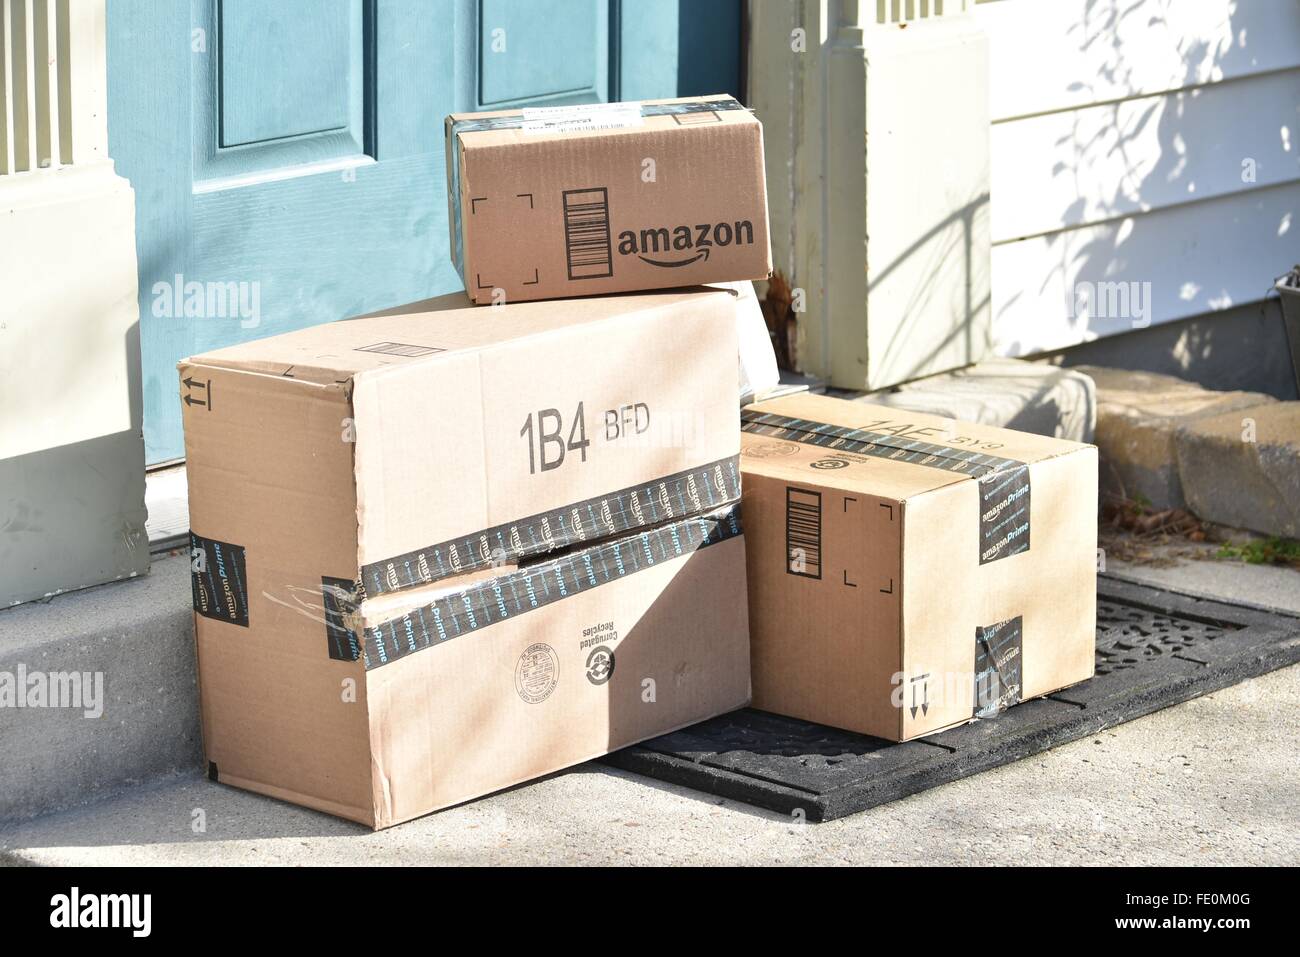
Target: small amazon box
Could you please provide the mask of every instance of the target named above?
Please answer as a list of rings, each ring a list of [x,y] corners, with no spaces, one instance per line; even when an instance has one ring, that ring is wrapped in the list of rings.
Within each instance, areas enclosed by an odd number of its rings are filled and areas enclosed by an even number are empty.
[[[1092,677],[1095,663],[1097,456],[1093,446],[805,393],[753,404],[742,410],[742,451],[754,707],[896,741],[909,740],[1000,711]]]
[[[736,375],[736,321],[733,295],[725,290],[678,292],[476,309],[462,294],[210,352],[180,363],[192,533],[192,581],[204,741],[211,775],[218,780],[381,828],[542,775],[746,704],[749,696],[748,638],[739,496]]]
[[[593,295],[727,281],[766,279],[771,271],[761,123],[733,97],[722,95],[637,103],[619,103],[452,115],[446,121],[449,218],[453,259],[470,297],[478,304]]]

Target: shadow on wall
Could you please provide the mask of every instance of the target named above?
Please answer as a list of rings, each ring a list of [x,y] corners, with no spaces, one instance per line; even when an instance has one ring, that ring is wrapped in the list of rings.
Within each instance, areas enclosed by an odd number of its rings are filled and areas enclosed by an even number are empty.
[[[930,373],[941,355],[954,353],[954,347],[958,348],[956,364],[987,353],[990,347],[987,314],[991,302],[987,276],[983,274],[988,262],[976,263],[974,258],[976,217],[988,215],[990,194],[982,194],[931,227],[884,268],[872,274],[872,287],[882,286],[896,270],[903,266],[909,271],[918,269],[916,257],[922,257],[921,274],[939,277],[959,263],[961,282],[955,285],[935,282],[909,284],[906,301],[885,344],[879,367],[891,382],[904,382]],[[927,351],[916,351],[916,330],[925,322],[927,331],[933,328],[933,319],[945,316],[954,317],[944,335],[936,339]],[[942,303],[932,302],[936,293],[950,292],[955,288],[961,301]],[[928,345],[932,335],[926,335]]]
[[[1095,77],[1078,76],[1070,91],[1080,102],[1103,103],[1055,115],[1069,118],[1071,127],[1052,144],[1054,185],[1070,182],[1074,198],[1056,217],[1051,232],[1003,246],[1004,268],[1033,263],[1039,275],[998,307],[999,353],[1022,356],[1065,341],[1081,342],[1142,330],[1166,320],[1225,311],[1264,298],[1274,276],[1300,257],[1300,250],[1291,245],[1293,222],[1300,217],[1300,195],[1295,191],[1296,73],[1261,71],[1258,61],[1260,10],[1238,0],[1221,4],[1223,20],[1213,38],[1179,42],[1182,76],[1166,85],[1178,92],[1116,99],[1116,91],[1149,88],[1153,68],[1134,56],[1137,33],[1157,44],[1188,31],[1186,8],[1174,16],[1176,0],[1091,0],[1069,34],[1105,66]],[[1136,355],[1127,363],[1118,355],[1114,363],[1187,375],[1226,342],[1217,327],[1202,325],[1170,338],[1171,355],[1146,355],[1158,337],[1131,337]],[[1274,323],[1274,310],[1259,316],[1236,312],[1245,321]],[[1063,324],[1054,330],[1043,325],[1061,314],[1058,302],[1065,305]],[[1284,103],[1285,112],[1268,109]]]
[[[1212,389],[1262,392],[1283,401],[1300,399],[1278,301],[1271,299],[1175,322],[1167,323],[1088,343],[1044,357],[1063,366],[1092,365],[1134,369],[1179,377]]]

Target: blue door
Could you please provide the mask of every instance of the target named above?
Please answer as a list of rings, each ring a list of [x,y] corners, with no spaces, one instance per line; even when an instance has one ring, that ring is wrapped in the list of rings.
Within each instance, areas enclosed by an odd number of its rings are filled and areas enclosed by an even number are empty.
[[[725,92],[741,96],[741,0],[253,0],[109,0],[109,152],[136,192],[141,354],[146,451],[150,464],[181,457],[183,449],[175,363],[196,352],[452,291],[460,286],[448,255],[442,121],[447,112]]]

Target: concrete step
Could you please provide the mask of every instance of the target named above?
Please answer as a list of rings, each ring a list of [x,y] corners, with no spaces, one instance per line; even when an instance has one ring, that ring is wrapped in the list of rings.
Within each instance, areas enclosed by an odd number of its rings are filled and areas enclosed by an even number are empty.
[[[1280,401],[1262,393],[1213,391],[1179,378],[1146,372],[1078,365],[1097,384],[1097,441],[1101,463],[1101,489],[1104,494],[1147,503],[1151,509],[1188,508],[1203,520],[1225,526],[1289,538],[1300,538],[1300,401]]]
[[[89,806],[0,829],[0,864],[94,865],[633,864],[1118,864],[1294,864],[1300,860],[1300,787],[1294,750],[1300,716],[1300,666],[1292,666],[1000,768],[820,826],[590,764],[377,833],[345,821],[207,781],[200,773],[170,777]]]
[[[182,554],[156,558],[149,576],[108,584],[0,611],[0,810],[0,822],[11,821],[84,802],[157,775],[200,766],[201,754],[188,562]]]
[[[1197,515],[1212,522],[1290,538],[1300,538],[1300,401],[1265,404],[1197,420],[1177,430],[1175,440],[1179,473],[1189,507]]]
[[[1015,359],[992,359],[958,371],[928,377],[880,392],[851,394],[865,402],[1072,440],[1091,443],[1097,414],[1093,382],[1079,371]]]
[[[1232,414],[1240,418],[1276,401],[1270,396],[1252,392],[1217,392],[1169,375],[1093,366],[1078,366],[1073,369],[1089,376],[1097,386],[1097,423],[1095,441],[1099,449],[1102,493],[1137,501],[1146,501],[1155,511],[1188,506],[1179,466],[1176,439],[1179,430],[1204,420]],[[1209,515],[1200,515],[1207,520],[1220,521]]]

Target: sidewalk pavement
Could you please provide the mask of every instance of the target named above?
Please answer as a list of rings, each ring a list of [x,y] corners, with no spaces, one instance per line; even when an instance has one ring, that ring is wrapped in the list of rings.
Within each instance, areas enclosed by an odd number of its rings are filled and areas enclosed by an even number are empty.
[[[182,774],[122,792],[100,803],[0,830],[0,864],[302,864],[1135,864],[1300,864],[1300,665],[1193,700],[1040,755],[827,824],[800,824],[775,814],[592,764],[378,833],[320,814]],[[1300,572],[1220,562],[1187,562],[1166,567],[1113,564],[1112,571],[1177,588],[1216,587],[1227,598],[1300,611]]]
[[[795,824],[783,817],[592,764],[379,833],[319,814],[187,775],[127,793],[114,801],[0,833],[0,861],[17,864],[142,865],[176,864],[297,865],[422,864],[1300,864],[1300,772],[1295,752],[1300,730],[1300,665],[1195,700],[1029,759],[828,824]],[[207,831],[198,835],[191,829],[201,814]]]

